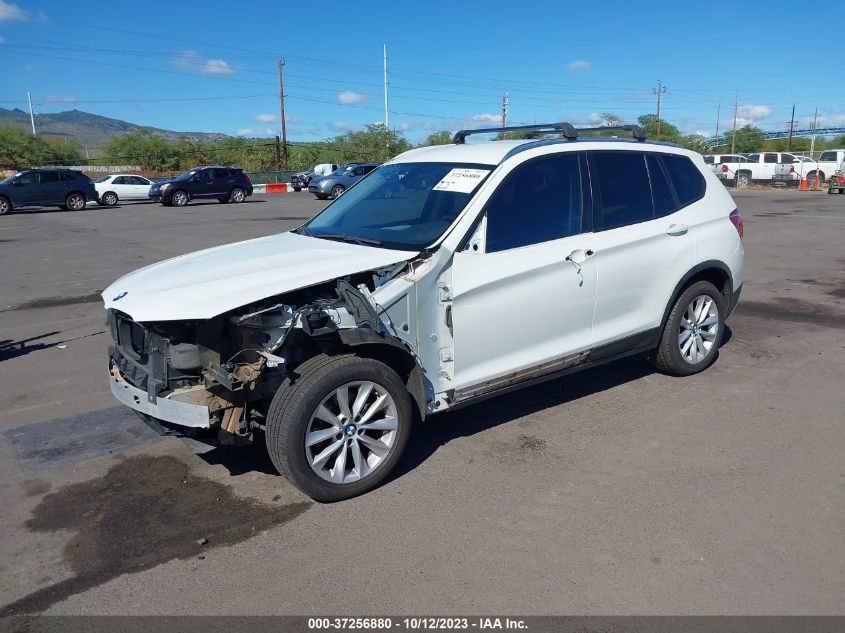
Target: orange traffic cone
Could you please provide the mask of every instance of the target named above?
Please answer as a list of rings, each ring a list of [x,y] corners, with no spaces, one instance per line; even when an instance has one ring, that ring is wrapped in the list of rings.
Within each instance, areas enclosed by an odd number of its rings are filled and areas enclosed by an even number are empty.
[[[809,190],[808,184],[806,178],[802,178],[799,189],[799,191],[805,191]]]

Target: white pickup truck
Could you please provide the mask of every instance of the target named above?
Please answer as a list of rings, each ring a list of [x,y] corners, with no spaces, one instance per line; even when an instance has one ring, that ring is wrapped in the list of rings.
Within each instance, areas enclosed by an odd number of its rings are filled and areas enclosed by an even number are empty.
[[[838,170],[845,159],[845,149],[824,150],[820,156],[814,167],[811,171],[806,172],[806,177],[810,187],[815,186],[816,175],[818,175],[820,184],[825,182],[827,178]]]
[[[771,182],[774,178],[776,169],[779,164],[792,164],[797,160],[793,154],[784,152],[766,152],[750,154],[743,161],[726,162],[721,165],[721,171],[717,170],[716,174],[721,180],[734,182],[738,186],[744,186],[752,182]]]
[[[822,152],[818,160],[805,156],[796,156],[792,163],[786,162],[776,165],[775,169],[774,180],[784,182],[788,185],[801,183],[802,178],[806,178],[809,186],[814,188],[817,173],[819,177],[820,184],[824,182],[839,169],[845,159],[845,150],[827,150]]]

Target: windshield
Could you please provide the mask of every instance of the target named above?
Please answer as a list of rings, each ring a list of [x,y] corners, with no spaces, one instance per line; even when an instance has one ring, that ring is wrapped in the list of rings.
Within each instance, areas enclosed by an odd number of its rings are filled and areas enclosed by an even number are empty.
[[[184,172],[175,178],[175,180],[185,180],[189,178],[193,175],[199,171],[196,169],[191,169]]]
[[[365,243],[407,250],[418,250],[437,240],[458,216],[487,175],[495,168],[491,165],[443,163],[408,163],[386,165],[374,170],[303,227],[300,232],[315,236],[354,242],[358,239]]]

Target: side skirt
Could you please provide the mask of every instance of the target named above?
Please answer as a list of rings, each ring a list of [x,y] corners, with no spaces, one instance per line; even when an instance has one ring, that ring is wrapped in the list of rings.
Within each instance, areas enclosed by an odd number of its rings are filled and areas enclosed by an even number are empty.
[[[605,364],[630,356],[649,352],[657,346],[661,328],[654,328],[575,355],[568,356],[558,360],[514,374],[456,392],[456,401],[443,411],[451,411],[527,387],[553,380],[577,372]]]

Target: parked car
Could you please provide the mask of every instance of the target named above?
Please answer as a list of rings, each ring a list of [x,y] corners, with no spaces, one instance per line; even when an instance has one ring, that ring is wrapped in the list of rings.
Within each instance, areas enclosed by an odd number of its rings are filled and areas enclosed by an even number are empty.
[[[634,354],[648,355],[659,370],[678,377],[699,373],[715,361],[728,316],[738,302],[744,278],[743,223],[734,201],[698,154],[672,144],[648,142],[641,128],[630,126],[639,141],[583,137],[569,124],[524,127],[527,133],[561,130],[567,138],[462,143],[472,131],[459,131],[454,144],[414,149],[395,157],[294,231],[205,250],[146,267],[112,283],[103,294],[112,339],[108,360],[112,393],[162,433],[216,432],[223,441],[263,437],[275,467],[314,500],[333,501],[361,494],[380,484],[398,462],[416,421],[524,386]]]
[[[67,169],[33,169],[19,172],[0,181],[0,215],[11,214],[17,207],[42,206],[56,206],[64,210],[83,210],[88,201],[98,201],[98,195],[94,185],[90,178],[81,172]]]
[[[709,165],[719,165],[726,162],[736,162],[740,159],[746,158],[741,154],[710,154],[703,156],[705,162]]]
[[[148,200],[152,181],[142,176],[127,174],[106,175],[96,180],[94,184],[99,196],[99,204],[106,206],[113,206],[120,200]]]
[[[822,151],[815,166],[811,171],[807,172],[807,180],[810,187],[814,187],[816,178],[818,177],[820,184],[825,182],[826,178],[830,175],[836,172],[842,162],[845,161],[845,150],[840,149]]]
[[[173,179],[161,182],[154,182],[148,193],[150,199],[159,201],[166,206],[184,206],[193,199],[216,198],[220,203],[234,202],[238,203],[243,202],[253,193],[253,187],[249,178],[240,169],[228,167],[209,166],[190,169]]]
[[[721,171],[717,171],[717,175],[720,179],[733,182],[738,186],[743,186],[753,182],[772,182],[777,164],[792,163],[796,160],[793,154],[785,152],[766,152],[749,154],[743,161],[722,162]]]
[[[330,174],[339,168],[337,164],[315,164],[304,171],[294,174],[291,178],[291,183],[295,191],[298,192],[305,188],[307,188],[310,182],[314,177],[325,176]]]
[[[341,167],[327,176],[313,178],[308,185],[308,191],[314,194],[318,199],[337,198],[347,189],[379,166],[379,163],[352,163]]]

